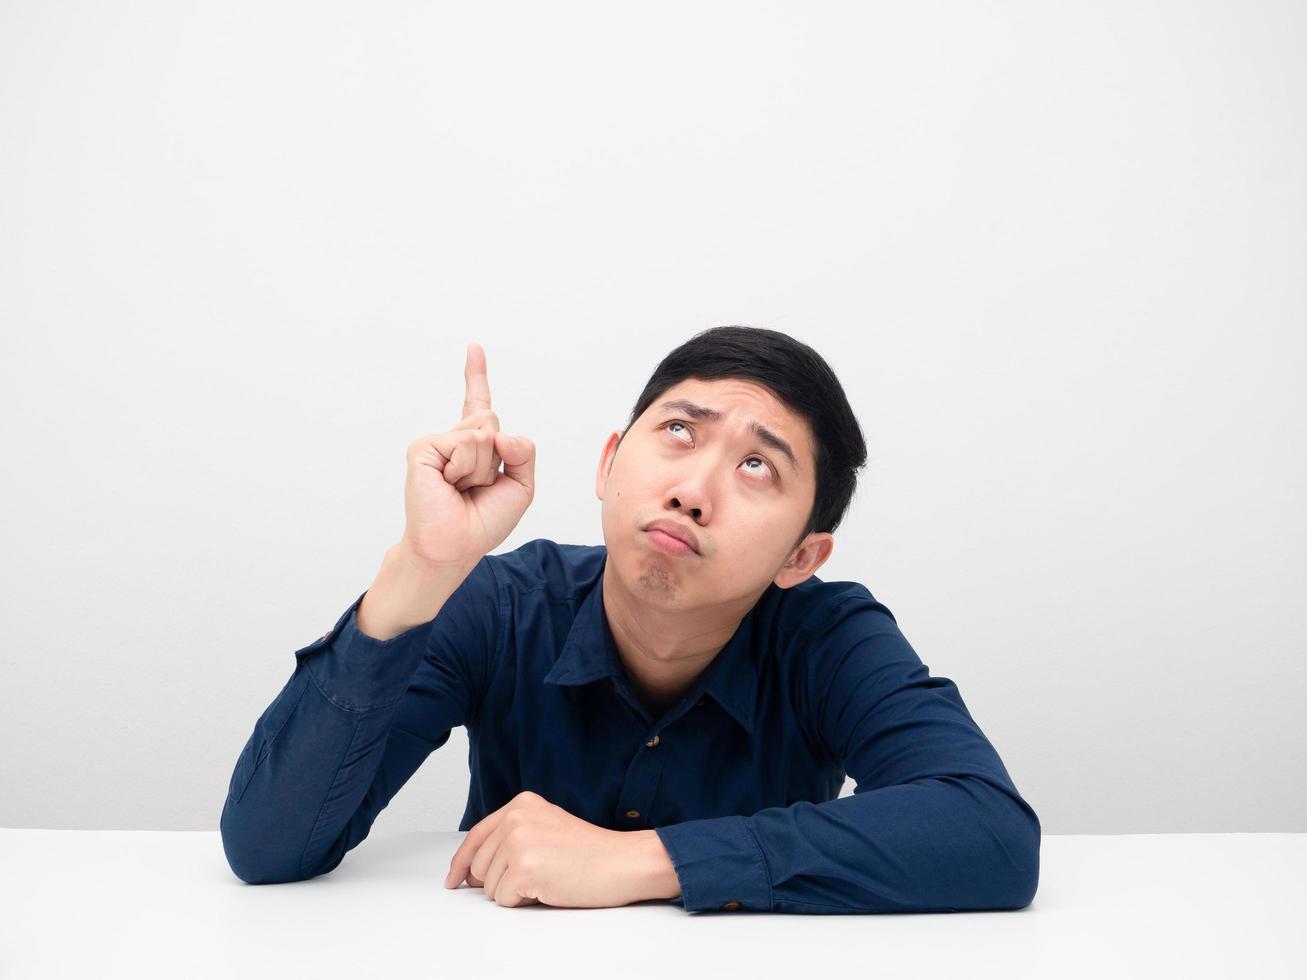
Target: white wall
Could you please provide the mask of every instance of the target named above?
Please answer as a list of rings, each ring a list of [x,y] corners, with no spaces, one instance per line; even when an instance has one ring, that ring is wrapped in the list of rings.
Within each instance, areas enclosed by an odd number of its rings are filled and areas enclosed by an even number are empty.
[[[482,342],[502,425],[537,441],[539,494],[503,551],[534,538],[601,543],[594,475],[605,436],[620,426],[656,361],[699,329],[730,322],[777,328],[817,347],[840,374],[869,439],[872,462],[822,578],[860,580],[890,607],[931,672],[953,678],[1048,832],[1307,831],[1304,402],[1307,102],[1302,53],[1307,13],[1296,3],[606,4],[82,4],[10,1],[0,7],[0,365],[3,446],[0,824],[9,827],[215,829],[232,767],[256,719],[293,670],[293,650],[319,636],[366,586],[401,529],[404,449],[413,438],[457,423],[466,342]],[[373,833],[457,826],[467,792],[466,741],[460,729],[383,812]]]

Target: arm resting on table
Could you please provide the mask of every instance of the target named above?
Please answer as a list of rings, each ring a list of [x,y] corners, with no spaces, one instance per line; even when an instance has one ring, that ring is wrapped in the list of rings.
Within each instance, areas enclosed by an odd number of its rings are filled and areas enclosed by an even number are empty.
[[[917,912],[1023,908],[1031,903],[1038,886],[1041,827],[1034,809],[1020,796],[997,753],[969,713],[953,680],[931,676],[887,610],[861,588],[816,618],[818,628],[803,631],[804,713],[816,741],[854,777],[857,787],[852,796],[762,809],[755,813],[689,821],[657,829],[678,873],[686,912],[732,907],[800,913]]]

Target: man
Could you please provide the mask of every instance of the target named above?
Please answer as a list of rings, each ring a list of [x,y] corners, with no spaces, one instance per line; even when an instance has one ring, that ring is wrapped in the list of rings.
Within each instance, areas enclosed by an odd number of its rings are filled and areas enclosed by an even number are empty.
[[[836,913],[1024,908],[1038,884],[1040,824],[948,678],[931,677],[890,614],[862,584],[817,579],[867,457],[862,433],[835,374],[813,349],[777,331],[732,325],[702,332],[669,354],[654,371],[624,430],[608,436],[596,475],[605,546],[582,546],[535,539],[504,555],[488,554],[510,534],[534,497],[534,443],[499,431],[480,345],[468,345],[464,415],[458,427],[409,446],[405,536],[390,549],[374,583],[322,638],[297,651],[295,673],[259,720],[236,765],[220,821],[232,871],[251,884],[300,880],[329,872],[367,835],[379,812],[457,724],[469,731],[471,788],[445,887],[468,883],[502,906],[607,907],[654,899],[674,900],[688,912],[747,910]],[[857,780],[854,795],[838,797],[847,774]]]

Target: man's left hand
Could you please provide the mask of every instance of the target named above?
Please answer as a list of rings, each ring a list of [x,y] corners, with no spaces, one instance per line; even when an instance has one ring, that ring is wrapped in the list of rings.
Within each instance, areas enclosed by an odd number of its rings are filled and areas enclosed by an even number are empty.
[[[671,862],[655,831],[613,831],[587,822],[533,792],[525,791],[472,827],[454,855],[444,883],[446,888],[457,888],[464,880],[481,882],[487,897],[503,907],[537,903],[559,907],[596,908],[620,906],[648,899],[677,897],[681,891]]]

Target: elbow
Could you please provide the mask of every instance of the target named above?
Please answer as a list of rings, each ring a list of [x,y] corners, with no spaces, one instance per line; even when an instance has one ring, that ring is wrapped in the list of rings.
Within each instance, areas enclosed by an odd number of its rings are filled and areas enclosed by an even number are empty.
[[[988,828],[986,838],[992,873],[983,906],[997,910],[1018,910],[1030,906],[1035,898],[1039,883],[1042,828],[1035,810],[1012,787],[977,779],[973,784],[986,786],[980,822]]]
[[[1014,831],[1007,845],[1007,849],[1012,875],[1004,908],[1011,909],[1024,909],[1032,904],[1038,890],[1042,831],[1038,817],[1033,809],[1023,799],[1017,798],[1018,812],[1013,822]]]
[[[220,835],[227,862],[235,876],[245,883],[254,885],[282,883],[303,880],[306,876],[300,874],[295,860],[287,860],[285,855],[279,854],[269,847],[266,835],[260,833],[257,820],[244,819],[238,815],[238,806],[227,797],[220,820]]]
[[[260,812],[247,808],[243,814],[240,805],[227,797],[220,819],[220,835],[227,862],[235,876],[245,883],[255,885],[288,883],[308,880],[329,873],[340,864],[347,850],[343,835],[331,844],[325,853],[311,861],[307,860],[303,838],[286,832],[286,822],[265,818]]]
[[[1029,907],[1033,902],[1038,889],[1039,877],[1039,845],[1037,843],[1022,850],[1006,894],[1002,900],[1002,907],[1011,910],[1017,910]]]
[[[248,884],[259,884],[268,883],[267,868],[258,854],[247,822],[241,821],[236,814],[236,806],[228,795],[220,819],[220,836],[227,863],[236,877]]]

